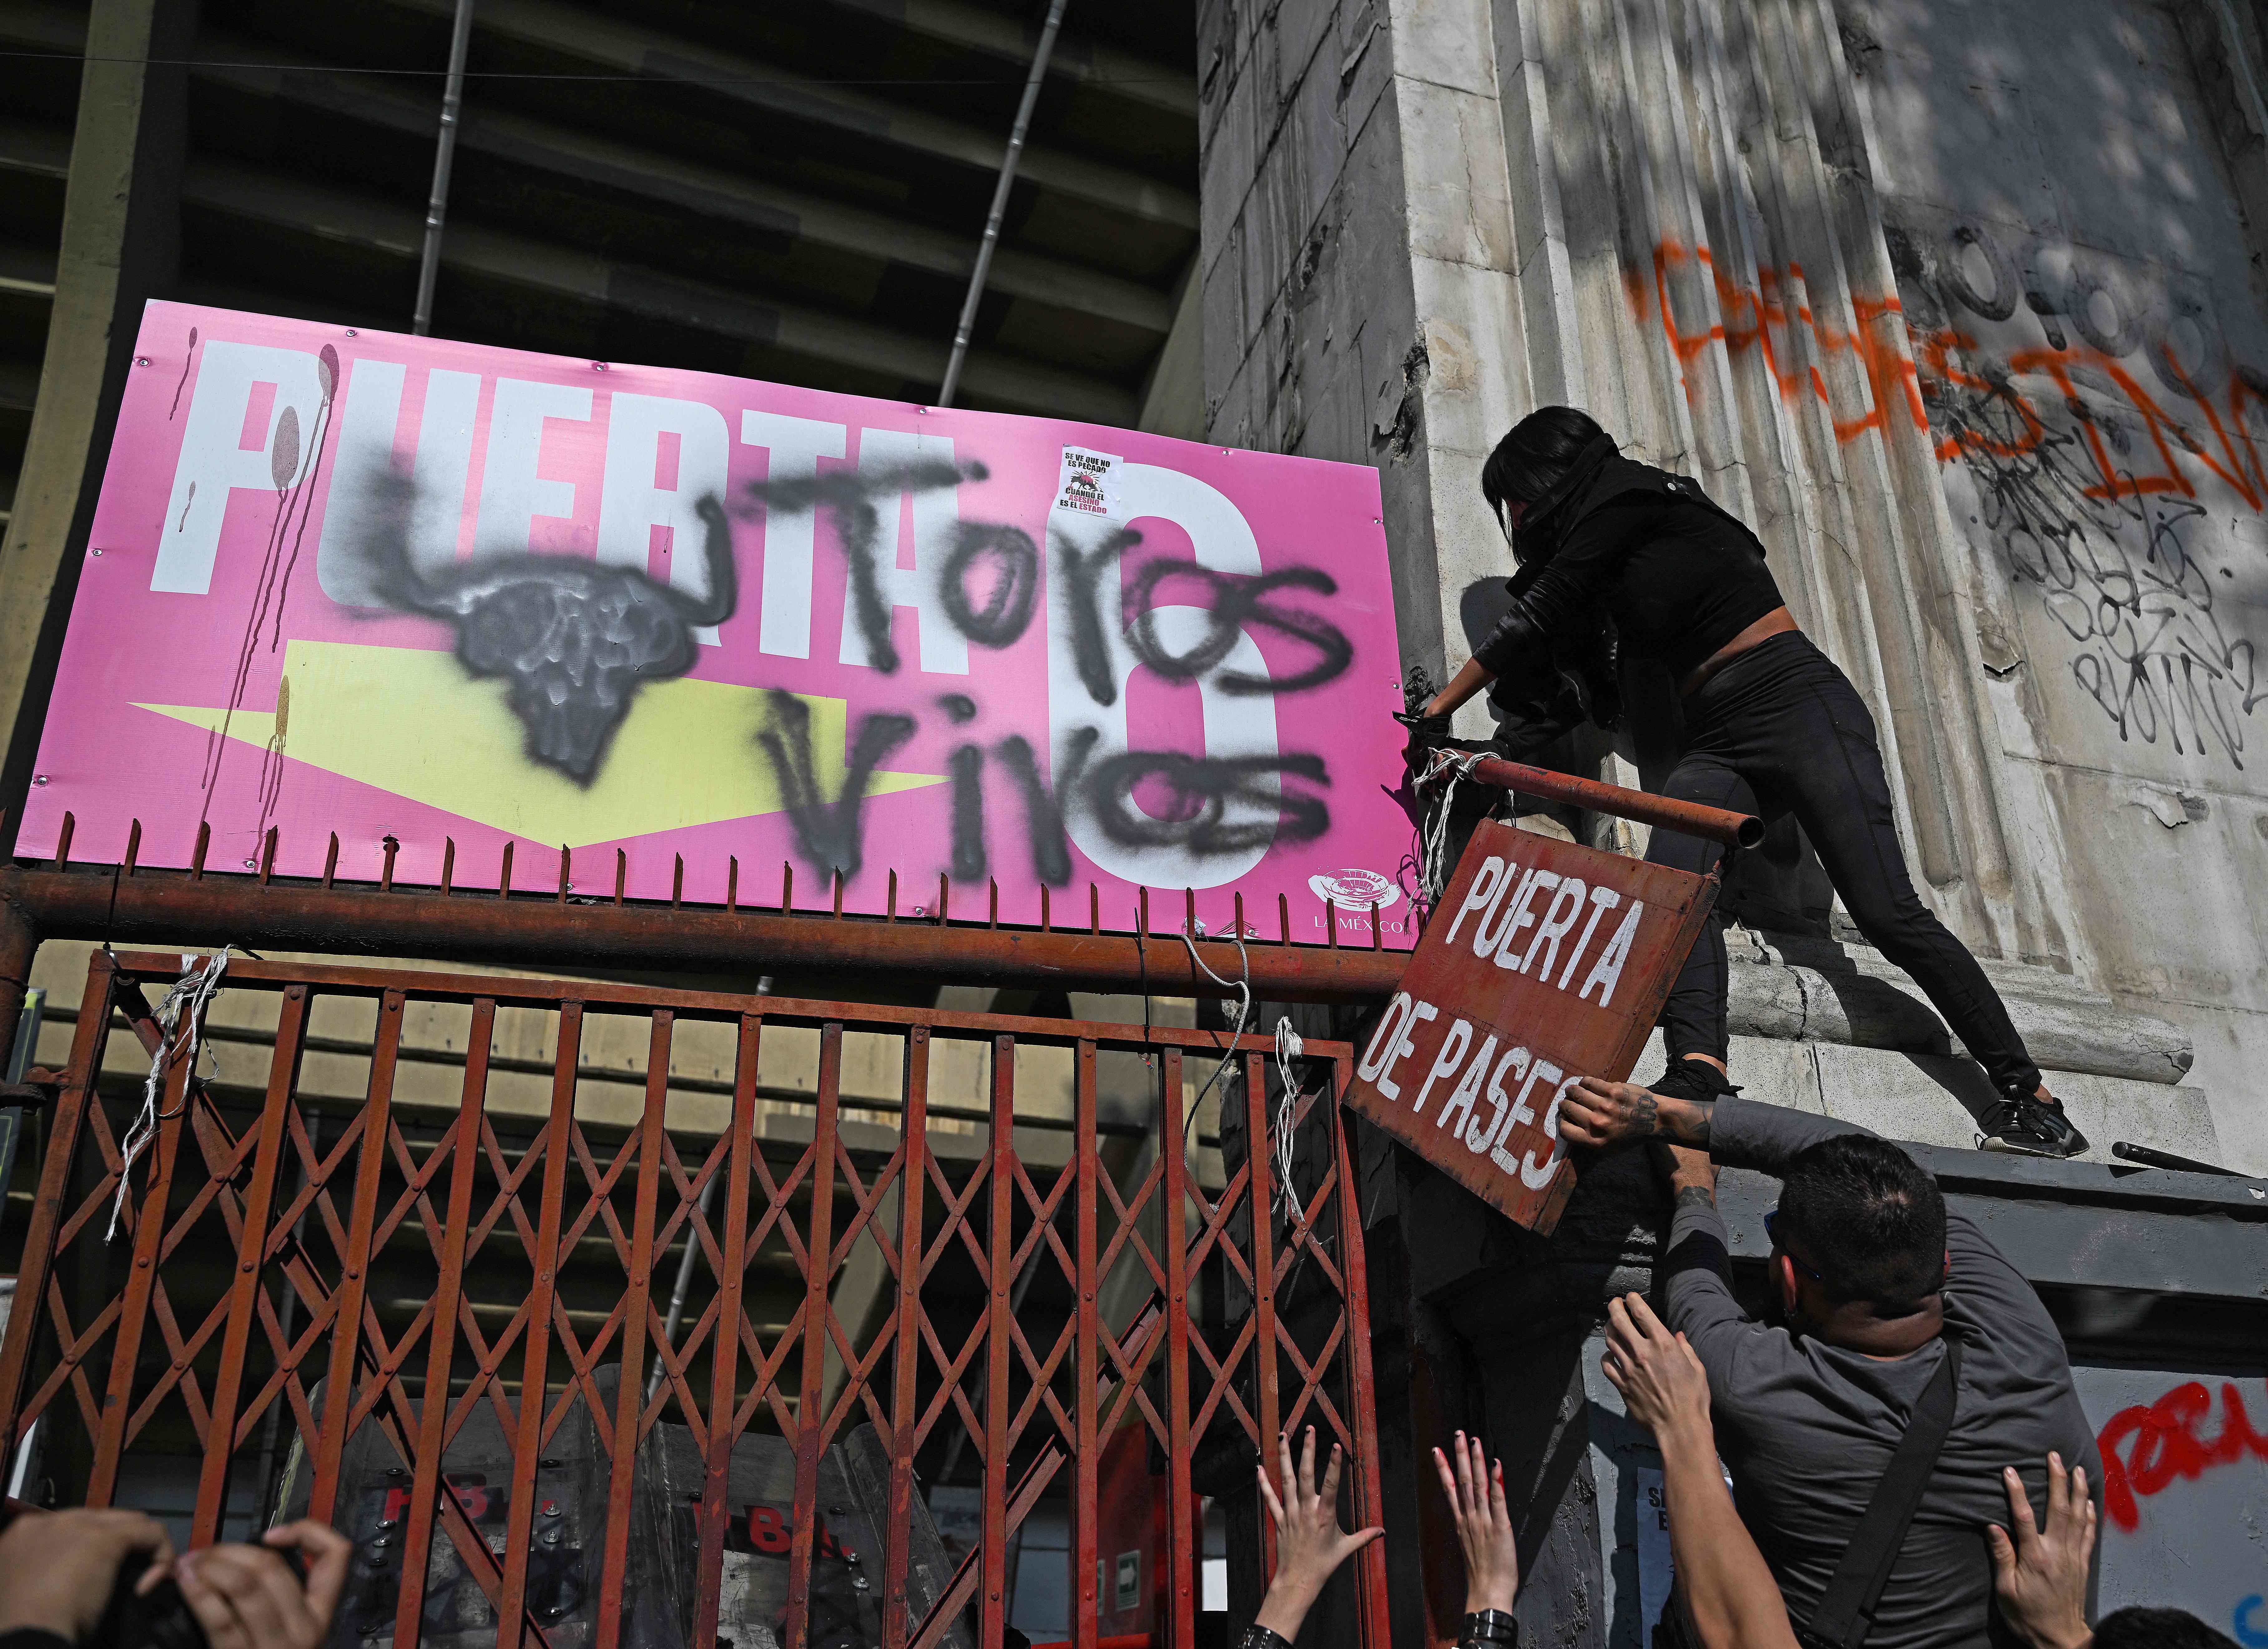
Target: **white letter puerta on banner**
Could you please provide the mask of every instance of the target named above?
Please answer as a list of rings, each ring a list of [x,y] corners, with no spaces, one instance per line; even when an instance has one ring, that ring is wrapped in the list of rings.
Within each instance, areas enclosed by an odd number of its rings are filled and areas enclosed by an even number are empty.
[[[1572,1189],[1574,1175],[1556,1125],[1562,1099],[1586,1075],[1625,1079],[1643,1048],[1668,990],[1714,900],[1716,881],[1482,821],[1360,1060],[1347,1099],[1359,1112],[1517,1223],[1549,1233]]]

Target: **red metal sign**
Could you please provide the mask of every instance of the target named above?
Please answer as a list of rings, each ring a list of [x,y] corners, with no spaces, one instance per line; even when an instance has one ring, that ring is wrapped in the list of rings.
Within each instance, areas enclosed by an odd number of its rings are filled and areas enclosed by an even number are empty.
[[[1718,881],[1483,821],[1475,833],[1356,1071],[1346,1099],[1352,1107],[1516,1222],[1548,1233],[1573,1186],[1556,1121],[1562,1097],[1584,1075],[1626,1078],[1642,1049],[1671,982],[1714,901]]]

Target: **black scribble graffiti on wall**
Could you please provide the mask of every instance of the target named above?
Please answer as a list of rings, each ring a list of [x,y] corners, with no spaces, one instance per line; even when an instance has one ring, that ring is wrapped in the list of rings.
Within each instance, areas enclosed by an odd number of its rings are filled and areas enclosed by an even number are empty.
[[[902,661],[891,637],[892,606],[883,594],[880,578],[881,522],[875,499],[955,486],[964,480],[981,481],[989,474],[982,463],[960,466],[945,460],[926,460],[865,470],[848,470],[806,478],[749,483],[747,495],[770,512],[791,514],[823,508],[833,520],[846,564],[850,606],[874,668],[885,674],[895,674]],[[961,560],[966,538],[956,542],[955,563],[965,576],[968,562],[987,547],[978,543]]]
[[[1164,680],[1191,681],[1219,669],[1251,624],[1276,629],[1313,647],[1318,657],[1306,670],[1285,676],[1230,671],[1213,675],[1214,685],[1229,696],[1293,695],[1323,685],[1344,672],[1353,659],[1353,645],[1338,628],[1314,613],[1274,606],[1261,599],[1276,589],[1305,589],[1328,597],[1337,593],[1336,581],[1319,568],[1294,567],[1261,575],[1238,577],[1189,563],[1154,559],[1144,566],[1124,594],[1128,642],[1138,657]],[[1210,625],[1206,637],[1185,653],[1175,654],[1163,645],[1157,633],[1157,613],[1159,585],[1172,578],[1192,578],[1209,585],[1210,599],[1202,607]]]
[[[2108,489],[2079,429],[2050,426],[2045,419],[2090,423],[2117,459],[2134,464],[2140,426],[2073,401],[2026,423],[2014,390],[1986,364],[1984,391],[1925,377],[1923,387],[1934,432],[1960,441],[1984,528],[2018,579],[2040,588],[2044,608],[2078,647],[2068,661],[2073,680],[2126,740],[2168,744],[2179,754],[2218,752],[2242,769],[2247,718],[2268,694],[2258,681],[2255,642],[2230,633],[2217,608],[2211,566],[2193,553],[2188,540],[2206,516],[2205,506],[2178,495]]]
[[[1928,242],[1906,232],[1893,237],[1924,398],[1941,460],[1959,456],[1975,488],[1977,522],[2017,581],[2038,588],[2043,607],[2073,642],[2071,679],[2125,740],[2166,744],[2178,754],[2220,754],[2242,769],[2248,719],[2264,698],[2255,641],[2235,631],[2215,585],[2233,576],[2206,509],[2186,492],[2213,467],[2235,475],[2240,509],[2268,494],[2246,417],[2268,403],[2268,379],[2231,360],[2202,295],[2173,288],[2149,297],[2133,291],[2098,254],[2073,252],[2059,291],[2038,247],[2021,248],[2022,269],[1989,228],[1960,223],[1934,258],[1923,255]],[[2018,292],[2041,329],[2038,344],[2014,350],[1983,347],[1963,329],[1971,315],[1999,324],[2016,314]],[[2118,362],[2138,350],[2168,394],[2161,401]],[[1980,294],[1961,265],[1971,249],[1992,272],[1992,293]],[[2177,324],[2193,322],[2195,344],[2186,354],[2174,347]],[[2176,450],[2194,467],[2169,475]]]
[[[965,744],[956,747],[947,757],[953,788],[951,843],[951,873],[957,881],[972,882],[985,878],[989,863],[985,837],[984,801],[982,785],[983,752],[977,745]]]
[[[579,556],[517,551],[421,571],[409,558],[407,531],[413,487],[390,473],[372,479],[357,548],[372,573],[371,589],[388,607],[450,623],[457,630],[456,657],[473,677],[507,681],[507,702],[524,728],[526,756],[587,788],[641,686],[684,675],[699,659],[694,629],[724,623],[737,606],[737,579],[730,525],[720,501],[706,497],[696,507],[704,525],[707,595],[698,600],[634,568],[606,565]]]
[[[218,730],[208,739],[201,821],[210,809],[227,751],[233,713],[241,706],[255,652],[257,634],[272,612],[271,652],[279,644],[283,609],[312,510],[339,382],[340,358],[335,347],[327,343],[317,356],[317,375],[321,400],[313,419],[312,441],[305,445],[297,409],[287,402],[276,414],[269,453],[270,474],[277,492],[277,513],[264,547],[255,595],[242,637],[226,710]],[[264,753],[256,791],[263,803],[255,829],[264,836],[283,778],[283,735],[287,718],[289,698],[279,694],[277,719]],[[303,452],[310,455],[306,475],[299,475]],[[198,334],[190,328],[189,349],[193,355]]]
[[[1094,760],[1100,732],[1086,726],[1067,737],[1057,794],[1071,796],[1112,842],[1127,848],[1172,848],[1201,857],[1240,853],[1275,842],[1300,843],[1315,839],[1329,828],[1329,806],[1318,796],[1281,789],[1280,777],[1289,775],[1327,789],[1330,783],[1324,758],[1313,753],[1198,757],[1172,750],[1123,750]],[[1134,791],[1145,784],[1165,791],[1161,813],[1152,813],[1135,801]],[[1231,806],[1238,806],[1242,816],[1231,820]]]
[[[846,883],[855,879],[863,864],[863,811],[873,774],[882,760],[912,736],[918,724],[913,717],[894,712],[868,713],[861,718],[852,742],[841,789],[835,802],[826,802],[815,772],[808,704],[786,688],[773,688],[768,693],[772,718],[756,734],[756,742],[770,766],[802,853],[825,876],[841,875]]]
[[[954,546],[939,572],[939,595],[946,615],[960,633],[976,644],[998,650],[1012,644],[1027,629],[1036,605],[1040,571],[1038,549],[1027,534],[1006,524],[961,522],[955,528]],[[968,575],[983,561],[992,562],[995,573],[983,606],[980,608],[968,594]]]
[[[1051,534],[1063,593],[1063,607],[1071,623],[1071,648],[1077,673],[1090,698],[1099,706],[1108,707],[1116,703],[1117,689],[1099,594],[1102,573],[1142,541],[1138,534],[1121,526],[1104,536],[1092,549],[1083,550],[1070,536],[1058,531]]]
[[[1072,868],[1061,810],[1039,771],[1035,753],[1022,735],[1011,735],[995,747],[995,754],[1006,767],[1023,796],[1030,853],[1035,874],[1052,887],[1069,885]]]
[[[730,513],[714,497],[699,501],[709,594],[698,600],[637,571],[574,556],[516,551],[421,571],[409,553],[414,485],[387,470],[364,483],[351,551],[376,605],[451,623],[468,674],[504,680],[532,761],[591,784],[641,685],[686,674],[700,658],[693,629],[728,620],[739,595]],[[1065,887],[1073,874],[1067,818],[1085,818],[1116,845],[1215,857],[1319,838],[1330,828],[1328,764],[1314,752],[1196,756],[1169,749],[1116,750],[1097,759],[1102,732],[1086,725],[1066,736],[1051,785],[1026,736],[957,743],[945,757],[950,790],[949,872],[957,880],[979,881],[991,872],[986,773],[996,770],[1021,803],[1033,873],[1046,885]],[[1353,662],[1354,644],[1322,614],[1267,599],[1284,591],[1335,596],[1337,584],[1318,568],[1296,567],[1254,576],[1226,575],[1182,559],[1147,563],[1113,614],[1102,578],[1141,536],[1120,527],[1090,549],[1053,535],[1078,676],[1101,706],[1118,699],[1108,626],[1119,622],[1138,659],[1170,683],[1205,681],[1226,694],[1298,695],[1338,677]],[[777,784],[799,853],[825,877],[854,880],[864,865],[865,806],[879,765],[919,731],[917,716],[896,709],[864,714],[851,732],[843,784],[830,800],[820,784],[807,702],[776,687],[752,753]],[[902,661],[889,637],[893,607],[882,588],[882,499],[984,478],[983,465],[929,461],[751,486],[745,496],[771,512],[827,511],[844,556],[847,604],[877,669],[892,674]],[[962,522],[938,572],[942,616],[975,645],[1005,648],[1027,634],[1038,606],[1042,561],[1030,535],[1002,523]],[[1314,660],[1290,676],[1221,668],[1252,628],[1270,629],[1311,649]],[[1163,644],[1156,607],[1191,605],[1207,621],[1201,637],[1178,654]],[[953,726],[974,723],[982,706],[968,692],[946,692],[935,703]],[[1204,585],[1200,602],[1160,602],[1174,578]]]

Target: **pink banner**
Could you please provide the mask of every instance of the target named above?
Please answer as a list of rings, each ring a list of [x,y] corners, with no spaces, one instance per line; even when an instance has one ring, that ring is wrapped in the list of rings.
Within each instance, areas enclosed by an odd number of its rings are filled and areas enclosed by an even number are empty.
[[[919,407],[691,372],[636,368],[159,302],[146,312],[59,670],[18,851],[52,855],[70,812],[73,860],[115,862],[138,819],[141,864],[183,867],[209,825],[208,870],[255,869],[272,829],[277,876],[320,876],[335,832],[340,878],[374,880],[391,840],[397,881],[453,886],[493,889],[509,843],[515,887],[555,890],[565,850],[574,894],[648,898],[684,899],[777,908],[790,871],[799,909],[828,909],[839,871],[844,909],[902,915],[932,915],[944,875],[954,917],[983,916],[996,880],[1002,921],[1035,922],[1045,885],[1057,924],[1086,925],[1093,894],[1106,928],[1129,928],[1145,886],[1158,931],[1178,930],[1190,888],[1204,930],[1277,934],[1282,897],[1293,939],[1324,939],[1326,897],[1364,942],[1373,900],[1388,944],[1406,947],[1408,822],[1384,791],[1399,781],[1398,653],[1375,472],[1062,421]]]

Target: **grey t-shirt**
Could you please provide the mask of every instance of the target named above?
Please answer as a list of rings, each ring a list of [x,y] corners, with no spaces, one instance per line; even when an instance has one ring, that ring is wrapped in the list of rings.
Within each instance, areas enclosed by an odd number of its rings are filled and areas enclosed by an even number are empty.
[[[1881,1362],[1748,1317],[1716,1268],[1691,1263],[1671,1269],[1667,1292],[1669,1327],[1684,1333],[1709,1373],[1718,1449],[1734,1477],[1736,1503],[1798,1623],[1810,1620],[1920,1396],[1946,1355],[1938,1339],[1903,1358]],[[2001,1469],[2018,1468],[2038,1517],[2044,1518],[2047,1452],[2084,1466],[2099,1505],[2102,1466],[2057,1328],[2031,1286],[1963,1215],[1948,1211],[1951,1274],[1944,1294],[1948,1329],[1962,1337],[1963,1360],[1954,1422],[1884,1593],[1866,1649],[1978,1649],[2007,1633],[1988,1631],[1993,1590],[1984,1525],[2009,1522]],[[1710,1147],[1716,1163],[1778,1175],[1794,1152],[1856,1126],[1764,1103],[1726,1098],[1716,1104]],[[1691,1236],[1727,1241],[1721,1216],[1695,1198],[1675,1214],[1669,1255]]]

